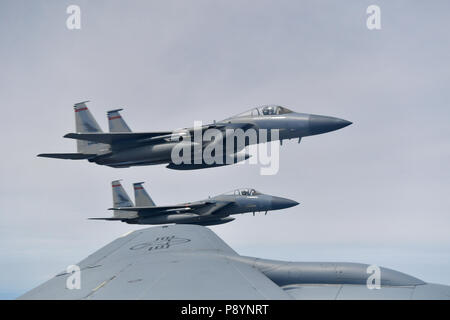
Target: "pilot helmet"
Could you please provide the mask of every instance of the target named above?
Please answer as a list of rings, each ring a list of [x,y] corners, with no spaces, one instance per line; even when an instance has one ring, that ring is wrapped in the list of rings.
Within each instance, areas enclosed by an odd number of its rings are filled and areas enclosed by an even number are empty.
[[[268,115],[275,114],[275,108],[272,106],[268,106],[264,107],[262,111],[264,115]]]

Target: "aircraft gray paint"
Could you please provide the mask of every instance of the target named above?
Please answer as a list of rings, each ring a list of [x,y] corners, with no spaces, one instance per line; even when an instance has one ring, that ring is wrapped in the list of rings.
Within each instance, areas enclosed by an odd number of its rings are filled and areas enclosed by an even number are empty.
[[[117,239],[89,256],[78,264],[80,271],[80,289],[67,289],[66,285],[74,275],[70,272],[63,271],[48,281],[24,294],[18,299],[269,299],[434,299],[450,299],[450,286],[427,283],[419,279],[397,271],[380,267],[380,289],[371,289],[367,286],[368,272],[368,264],[337,262],[288,262],[240,256],[213,232],[206,227],[193,225],[171,225],[143,229],[134,231]]]
[[[168,206],[156,206],[152,199],[143,187],[143,182],[133,183],[135,199],[135,206],[124,189],[119,180],[112,181],[113,205],[114,215],[110,218],[89,218],[93,220],[122,221],[131,224],[167,224],[171,223],[182,224],[215,225],[227,223],[236,220],[229,215],[241,214],[251,212],[264,212],[283,209],[295,206],[300,203],[289,199],[264,194],[251,188],[245,188],[239,189],[203,200]]]
[[[204,160],[199,164],[190,163],[175,164],[172,160],[172,150],[182,136],[190,139],[189,145],[194,148],[194,139],[195,131],[204,132],[208,129],[217,129],[224,133],[223,143],[226,139],[226,129],[255,129],[257,136],[256,143],[264,142],[259,130],[279,130],[279,141],[296,138],[300,142],[302,137],[310,136],[330,132],[348,126],[351,122],[338,118],[294,112],[284,107],[271,105],[256,108],[212,124],[205,125],[199,128],[187,128],[170,131],[133,133],[120,114],[121,109],[112,110],[107,112],[110,133],[104,133],[86,106],[86,102],[74,104],[76,124],[76,133],[67,133],[64,137],[77,140],[77,153],[53,153],[39,154],[38,157],[78,160],[85,159],[96,164],[119,168],[134,166],[166,164],[169,169],[185,170],[198,169],[225,165],[230,164],[228,160],[235,162],[247,159],[251,155],[245,154],[239,159],[240,153],[246,146],[239,146],[230,153],[224,152],[224,163],[207,164]],[[202,142],[203,150],[212,141]],[[269,141],[277,139],[269,135]]]

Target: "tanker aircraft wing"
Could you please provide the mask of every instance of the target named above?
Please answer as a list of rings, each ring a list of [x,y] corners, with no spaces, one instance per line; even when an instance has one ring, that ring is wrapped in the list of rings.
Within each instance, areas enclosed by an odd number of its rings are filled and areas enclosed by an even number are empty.
[[[66,289],[66,283],[72,274],[64,271],[48,281],[20,297],[20,299],[221,299],[225,298],[246,299],[289,299],[289,295],[258,270],[231,258],[240,256],[208,228],[197,226],[185,225],[157,227],[137,230],[112,242],[79,263],[81,282],[80,289]]]
[[[369,286],[374,265],[343,262],[294,262],[270,260],[239,255],[233,250],[212,231],[206,227],[195,225],[171,225],[135,230],[117,239],[89,256],[77,265],[80,271],[78,280],[73,268],[65,270],[41,285],[22,295],[19,299],[218,299],[407,299],[450,299],[450,286],[427,283],[417,278],[388,268],[378,267],[379,278],[378,289]]]

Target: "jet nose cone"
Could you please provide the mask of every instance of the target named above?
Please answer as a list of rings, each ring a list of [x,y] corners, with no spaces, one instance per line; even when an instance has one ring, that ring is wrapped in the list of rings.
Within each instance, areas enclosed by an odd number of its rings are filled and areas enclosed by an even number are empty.
[[[334,131],[343,128],[352,124],[352,122],[342,119],[332,117],[316,115],[310,115],[309,121],[309,125],[310,135],[314,135]]]
[[[293,200],[288,199],[280,197],[272,197],[271,208],[273,210],[283,209],[292,207],[298,205],[299,203]]]

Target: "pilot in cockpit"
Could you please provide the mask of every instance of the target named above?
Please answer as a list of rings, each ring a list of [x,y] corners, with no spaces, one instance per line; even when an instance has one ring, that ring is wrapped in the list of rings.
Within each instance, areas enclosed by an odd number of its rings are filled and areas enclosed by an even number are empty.
[[[276,114],[276,111],[274,106],[267,106],[262,109],[263,116],[264,115],[272,115]]]

